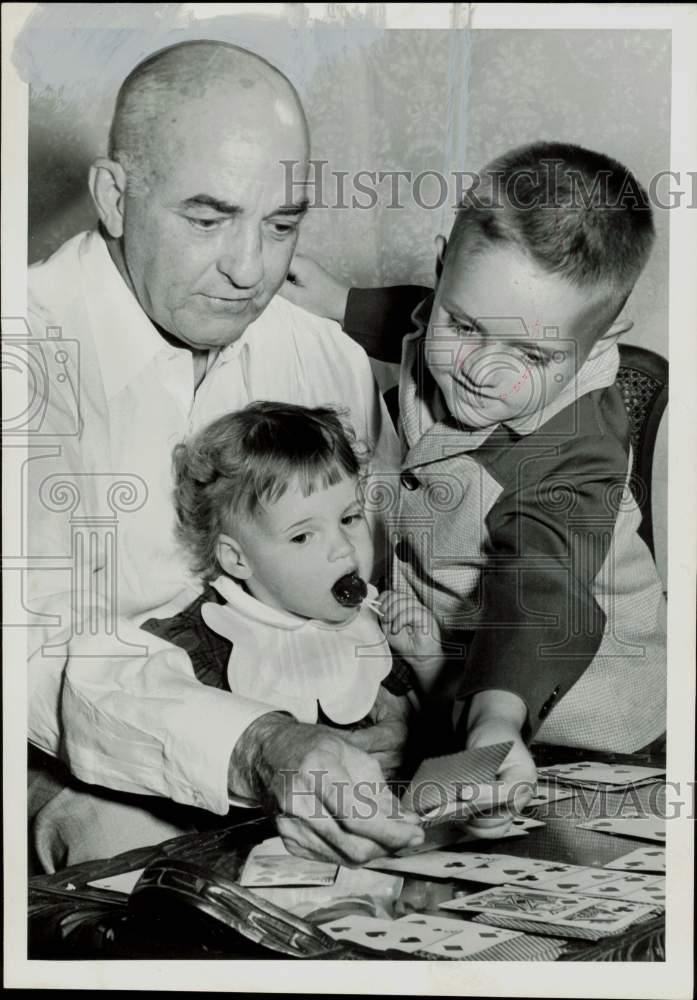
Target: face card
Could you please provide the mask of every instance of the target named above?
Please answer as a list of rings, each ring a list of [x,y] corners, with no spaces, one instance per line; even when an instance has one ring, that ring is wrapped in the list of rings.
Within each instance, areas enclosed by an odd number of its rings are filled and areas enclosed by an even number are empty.
[[[476,801],[477,785],[490,785],[495,779],[499,768],[508,754],[513,744],[507,742],[428,759],[422,762],[401,798],[402,804],[420,814],[443,808],[458,800],[469,800],[473,793]]]
[[[659,769],[619,764],[611,764],[600,762],[574,762],[566,765],[554,765],[538,769],[538,776],[544,778],[560,781],[567,784],[593,784],[608,785],[618,788],[628,787],[640,783],[658,780],[665,775],[665,769]]]
[[[458,911],[471,910],[480,912],[524,917],[529,920],[556,920],[573,912],[580,905],[577,897],[538,890],[523,889],[512,886],[499,886],[485,891],[458,898],[439,904],[439,908]]]
[[[295,856],[271,855],[262,855],[258,854],[247,859],[239,880],[242,887],[298,886],[321,886],[334,884],[340,866],[332,863],[306,860]]]
[[[665,844],[666,833],[665,828],[665,820],[659,817],[619,817],[615,818],[602,818],[578,824],[579,829],[586,829],[624,837],[642,839]]]
[[[657,846],[640,848],[604,865],[604,869],[617,869],[629,871],[641,871],[665,874],[665,848]]]

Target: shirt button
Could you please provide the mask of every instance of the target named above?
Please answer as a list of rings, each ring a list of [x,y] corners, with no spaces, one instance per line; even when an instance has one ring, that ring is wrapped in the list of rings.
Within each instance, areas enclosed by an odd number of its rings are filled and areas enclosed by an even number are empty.
[[[400,476],[401,485],[407,490],[412,491],[418,489],[421,484],[419,480],[413,472],[409,471],[405,471]]]
[[[553,691],[545,703],[544,703],[539,712],[539,719],[544,719],[550,712],[560,692],[560,688],[558,685]]]

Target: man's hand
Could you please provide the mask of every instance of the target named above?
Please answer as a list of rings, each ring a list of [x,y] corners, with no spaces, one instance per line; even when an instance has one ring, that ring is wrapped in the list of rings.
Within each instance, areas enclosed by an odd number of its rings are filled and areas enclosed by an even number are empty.
[[[499,770],[496,800],[490,810],[470,820],[467,825],[470,831],[483,838],[496,838],[507,832],[512,822],[513,814],[523,809],[534,793],[537,777],[535,764],[521,736],[521,731],[526,719],[527,709],[521,698],[509,691],[481,691],[473,697],[469,712],[466,748],[471,749],[510,741],[514,744]]]
[[[408,733],[409,723],[413,710],[406,696],[398,696],[393,694],[384,687],[380,686],[376,700],[368,716],[374,724],[369,727],[343,733],[343,738],[353,746],[373,756],[380,765],[386,778],[400,776]]]
[[[418,601],[413,594],[402,591],[387,590],[381,594],[379,600],[383,615],[382,626],[390,647],[413,666],[423,690],[429,691],[437,680],[445,662],[442,649],[440,628],[432,612]]]
[[[334,320],[343,326],[345,315],[349,286],[343,284],[311,258],[297,251],[292,260],[287,278],[280,290],[280,294],[293,303],[313,313]]]
[[[301,724],[280,713],[270,713],[252,722],[238,742],[230,762],[229,785],[231,793],[255,798],[281,811],[277,826],[288,850],[301,857],[326,859],[345,864],[358,864],[403,848],[414,847],[423,842],[424,836],[416,815],[401,808],[387,787],[380,765],[374,757],[339,737],[329,727]]]

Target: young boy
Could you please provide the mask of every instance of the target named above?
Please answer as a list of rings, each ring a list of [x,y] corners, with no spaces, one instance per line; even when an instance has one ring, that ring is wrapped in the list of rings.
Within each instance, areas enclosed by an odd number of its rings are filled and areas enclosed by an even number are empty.
[[[398,508],[388,520],[394,542],[393,592],[383,599],[391,645],[410,659],[428,690],[446,684],[445,672],[457,672],[456,698],[470,746],[481,717],[478,701],[485,693],[489,718],[500,718],[499,735],[522,728],[524,739],[606,750],[633,752],[656,740],[665,729],[666,666],[664,600],[652,557],[637,533],[641,517],[628,485],[631,461],[627,415],[615,379],[618,367],[617,338],[630,327],[617,319],[650,253],[654,235],[647,195],[626,168],[601,154],[561,143],[542,143],[511,151],[486,167],[460,207],[447,247],[441,239],[436,290],[413,314],[417,327],[401,344],[400,417],[405,449]],[[348,332],[371,325],[371,335],[361,338],[373,355],[389,361],[396,339],[387,322],[370,324],[370,307],[382,307],[392,293],[377,290],[367,304],[354,294],[354,320],[344,321]],[[430,611],[438,627],[423,628]],[[407,289],[395,293],[402,299],[414,295]]]

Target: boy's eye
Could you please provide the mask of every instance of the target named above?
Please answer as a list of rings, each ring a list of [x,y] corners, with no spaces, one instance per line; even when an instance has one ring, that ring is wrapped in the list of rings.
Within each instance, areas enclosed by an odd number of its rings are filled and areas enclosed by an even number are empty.
[[[459,321],[453,318],[450,325],[455,330],[458,335],[469,335],[476,332],[476,328],[473,324],[462,321]]]
[[[310,532],[304,532],[290,538],[291,542],[299,545],[303,545],[309,540],[310,536]]]
[[[528,362],[537,366],[538,367],[546,367],[549,363],[551,359],[536,354],[527,352],[523,352],[525,358]]]

